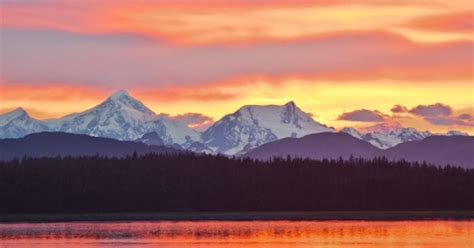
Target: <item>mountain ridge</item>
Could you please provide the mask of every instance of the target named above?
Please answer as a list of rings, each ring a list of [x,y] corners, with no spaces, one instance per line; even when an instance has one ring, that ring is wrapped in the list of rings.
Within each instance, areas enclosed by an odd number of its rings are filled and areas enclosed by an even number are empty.
[[[145,134],[151,132],[157,132],[165,144],[172,144],[177,143],[181,145],[187,142],[196,141],[200,140],[200,134],[179,121],[163,117],[156,114],[142,103],[129,95],[128,92],[122,90],[113,94],[97,105],[82,112],[70,114],[60,118],[41,121],[34,120],[43,128],[39,128],[32,130],[25,130],[22,132],[11,132],[7,133],[8,129],[0,125],[0,134],[5,133],[0,138],[17,138],[22,137],[28,134],[47,131],[72,133],[79,134],[86,134],[91,136],[109,138],[120,140],[135,140],[140,138]],[[4,115],[11,115],[10,112]]]
[[[22,138],[16,139],[0,139],[0,160],[20,159],[24,157],[34,157],[77,156],[93,156],[97,155],[109,157],[123,157],[131,155],[135,153],[139,154],[156,153],[177,153],[178,151],[169,147],[148,145],[139,142],[127,141],[121,141],[108,138],[94,137],[81,134],[77,134],[54,132],[42,132],[28,135]]]
[[[336,159],[340,158],[347,159],[351,156],[371,159],[375,157],[385,157],[391,160],[406,160],[412,162],[425,162],[444,166],[449,164],[469,168],[474,168],[474,136],[433,136],[420,140],[401,143],[391,148],[385,149],[378,148],[363,140],[354,137],[346,133],[338,132],[340,133],[323,133],[313,134],[300,138],[290,138],[274,141],[256,148],[241,156],[263,160],[268,160],[274,157],[285,157],[289,156],[293,157],[317,159]]]
[[[153,139],[156,144],[160,144],[216,154],[235,155],[240,155],[269,142],[289,137],[302,137],[313,133],[330,132],[337,132],[334,128],[322,124],[313,119],[310,115],[299,108],[293,100],[281,105],[244,105],[232,113],[226,115],[217,121],[203,132],[199,132],[189,127],[181,121],[174,119],[165,114],[157,114],[124,90],[119,90],[95,106],[82,112],[72,113],[57,119],[38,120],[31,117],[24,109],[20,108],[0,115],[0,138],[20,138],[32,133],[47,132],[66,132],[121,140],[140,141],[146,143]],[[406,128],[395,122],[378,124],[371,127],[359,129],[347,127],[340,130],[379,148],[387,149],[405,142],[421,140],[434,134],[428,131],[420,131],[413,128]],[[444,135],[451,136],[468,134],[458,131],[451,131]],[[141,139],[145,134],[156,133],[158,138]]]

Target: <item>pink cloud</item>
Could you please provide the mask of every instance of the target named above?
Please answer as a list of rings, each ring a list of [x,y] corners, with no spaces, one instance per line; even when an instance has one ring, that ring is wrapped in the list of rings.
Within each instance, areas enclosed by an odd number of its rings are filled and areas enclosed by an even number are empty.
[[[341,114],[337,120],[367,122],[382,122],[378,124],[370,127],[360,129],[364,132],[377,131],[384,131],[391,130],[402,127],[400,123],[410,119],[423,120],[433,125],[440,126],[455,126],[474,127],[474,117],[471,115],[466,113],[455,116],[452,107],[448,105],[440,103],[434,103],[436,104],[424,105],[419,105],[409,109],[403,105],[397,104],[391,109],[392,115],[388,115],[376,110],[359,109]],[[402,113],[408,113],[412,115],[398,115]]]
[[[349,112],[344,113],[339,116],[338,119],[339,120],[355,121],[362,122],[380,122],[385,120],[386,116],[382,113],[376,110],[373,111],[365,109],[359,109],[361,110],[356,110]]]
[[[468,114],[462,114],[458,116],[457,119],[464,120],[474,120],[474,117],[472,115]]]
[[[472,120],[462,120],[448,116],[449,117],[441,116],[436,116],[434,117],[425,117],[425,120],[434,125],[447,126],[455,125],[460,126],[465,126],[474,127],[474,121]]]
[[[12,82],[26,82],[38,84],[52,82],[76,82],[82,85],[100,85],[121,88],[132,86],[181,85],[226,81],[236,78],[257,76],[275,79],[288,77],[295,78],[307,78],[336,81],[369,80],[382,78],[417,81],[470,78],[472,74],[472,47],[474,43],[470,41],[420,45],[393,34],[380,32],[350,32],[335,34],[304,41],[256,44],[243,46],[212,46],[190,47],[174,46],[164,42],[149,42],[124,35],[108,36],[86,36],[44,31],[4,30],[2,40],[4,49],[0,63],[2,70],[2,78]]]
[[[449,116],[452,114],[452,109],[450,106],[440,103],[435,103],[437,104],[427,105],[419,105],[409,110],[410,113],[418,116],[427,117]]]
[[[406,113],[408,110],[405,106],[397,104],[391,109],[391,112],[398,114],[401,113]]]

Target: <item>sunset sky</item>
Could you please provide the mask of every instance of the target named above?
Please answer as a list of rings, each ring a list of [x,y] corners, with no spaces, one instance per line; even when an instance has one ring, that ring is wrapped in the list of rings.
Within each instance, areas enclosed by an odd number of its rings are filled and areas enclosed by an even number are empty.
[[[344,0],[287,1],[245,0],[240,1],[154,0],[0,0],[0,114],[22,106],[33,117],[40,119],[58,117],[92,107],[117,90],[124,89],[157,113],[165,113],[184,119],[193,127],[203,127],[246,104],[283,104],[292,100],[305,111],[310,112],[317,121],[339,129],[345,126],[363,127],[386,122],[398,122],[405,126],[436,132],[459,130],[474,134],[474,2],[470,0]]]

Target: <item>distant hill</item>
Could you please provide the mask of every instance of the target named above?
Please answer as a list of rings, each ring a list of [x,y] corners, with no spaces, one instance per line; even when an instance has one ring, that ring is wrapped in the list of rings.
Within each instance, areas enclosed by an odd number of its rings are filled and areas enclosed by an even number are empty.
[[[285,156],[308,158],[316,159],[331,158],[336,159],[340,157],[347,159],[351,156],[368,158],[372,158],[381,152],[381,150],[362,140],[357,139],[346,133],[319,133],[305,136],[301,138],[287,138],[265,144],[246,153],[245,156],[257,159],[265,160],[274,157],[287,157]]]
[[[317,159],[329,158],[327,159],[347,158],[352,155],[356,157],[371,158],[378,156],[384,156],[389,159],[396,160],[404,159],[410,161],[426,162],[438,165],[445,165],[449,164],[469,168],[474,168],[474,137],[470,136],[432,136],[419,141],[406,142],[385,150],[378,149],[367,142],[358,139],[344,133],[321,133],[309,135],[301,138],[289,138],[276,141],[263,145],[248,152],[244,156],[256,159],[261,159],[265,160],[274,157],[284,157],[288,156]]]
[[[427,161],[425,162],[441,165],[445,165],[449,164],[453,165],[462,166],[468,168],[474,168],[474,137],[470,136],[431,136],[419,141],[406,142],[384,151],[383,155],[390,159],[405,159],[409,161],[420,161],[418,162]]]
[[[40,157],[45,156],[49,157],[56,156],[87,156],[96,155],[112,157],[124,157],[137,151],[137,154],[152,153],[174,153],[178,150],[161,146],[153,146],[138,142],[126,141],[119,141],[114,139],[93,137],[85,135],[62,133],[43,132],[28,135],[23,138],[17,139],[0,139],[0,160],[7,160],[17,158],[21,158],[25,156],[32,157]]]
[[[264,144],[248,152],[242,156],[263,160],[268,160],[274,157],[296,157],[316,159],[347,159],[351,157],[360,157],[368,159],[384,156],[391,160],[424,161],[429,163],[443,166],[448,164],[468,168],[474,168],[474,136],[431,136],[419,141],[406,142],[385,150],[380,149],[363,140],[358,139],[346,133],[334,133],[328,132],[308,135],[301,138],[287,138]],[[89,156],[96,155],[112,157],[124,157],[135,152],[139,154],[150,153],[177,153],[180,149],[156,145],[148,145],[141,142],[127,141],[122,141],[106,138],[101,138],[77,134],[44,132],[29,135],[19,139],[0,139],[0,160],[7,160],[26,156],[30,157],[75,156]],[[197,142],[193,147],[198,154],[208,148]]]

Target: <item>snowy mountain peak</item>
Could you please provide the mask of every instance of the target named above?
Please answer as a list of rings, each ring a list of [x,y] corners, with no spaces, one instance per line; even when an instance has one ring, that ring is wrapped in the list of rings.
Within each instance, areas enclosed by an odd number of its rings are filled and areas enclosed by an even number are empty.
[[[118,91],[109,97],[103,102],[91,109],[50,122],[55,124],[55,130],[72,133],[85,134],[93,136],[111,138],[121,140],[137,140],[147,133],[156,132],[165,145],[176,143],[181,144],[186,143],[189,139],[196,141],[200,139],[199,133],[187,127],[185,124],[175,120],[171,120],[164,118],[160,118],[151,110],[142,103],[131,96],[125,91]],[[159,140],[154,143],[160,143]]]
[[[31,133],[48,131],[49,128],[46,125],[35,119],[30,117],[26,111],[22,108],[18,108],[14,110],[4,114],[0,115],[0,138],[15,138],[22,137]]]
[[[424,138],[432,135],[432,133],[428,131],[420,131],[414,128],[398,128],[388,133],[394,135],[407,137],[410,136],[419,136],[420,138]]]
[[[130,96],[128,92],[129,91],[123,90],[119,90],[117,91],[110,96],[108,97],[112,99],[116,99],[124,96]]]
[[[323,132],[334,132],[334,130],[313,120],[309,115],[298,108],[294,102],[290,102],[284,105],[250,105],[244,106],[232,114],[226,115],[203,133],[203,140],[207,146],[217,152],[231,155],[236,154],[245,149],[250,149],[275,140],[288,137],[301,137],[309,134]]]
[[[128,92],[123,90],[120,90],[113,94],[109,97],[102,104],[98,105],[98,107],[102,106],[106,108],[111,108],[116,109],[120,108],[132,110],[151,115],[156,115],[153,111],[148,108],[142,103],[128,94]]]
[[[22,117],[29,117],[28,113],[22,108],[20,107],[21,108],[17,108],[9,112],[0,115],[0,126],[5,124],[15,119]]]
[[[364,140],[379,148],[384,149],[390,148],[401,143],[412,141],[417,141],[433,135],[430,131],[419,131],[414,128],[396,128],[392,130],[383,125],[377,125],[374,131],[365,133],[365,134],[359,132],[353,128],[345,128],[340,131],[347,133],[356,138]],[[387,128],[388,129],[381,129],[381,127]],[[394,125],[398,127],[398,124]],[[395,126],[391,126],[392,128]]]
[[[28,115],[28,113],[21,107],[19,107],[10,112],[9,113],[16,115]]]
[[[391,148],[401,143],[413,141],[417,141],[422,140],[428,137],[435,135],[429,131],[420,131],[414,128],[407,128],[403,127],[398,123],[393,125],[389,124],[389,125],[380,124],[373,126],[368,129],[366,128],[361,130],[367,131],[368,130],[373,130],[372,132],[368,132],[362,133],[355,129],[350,127],[343,128],[341,131],[359,139],[364,140],[377,147],[383,149]],[[469,134],[457,131],[451,131],[445,134],[435,134],[438,135],[444,135],[448,136],[463,135],[468,136]],[[393,128],[399,126],[399,128]],[[377,127],[373,129],[373,127]]]

